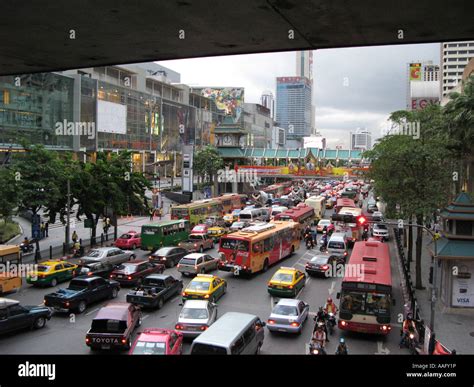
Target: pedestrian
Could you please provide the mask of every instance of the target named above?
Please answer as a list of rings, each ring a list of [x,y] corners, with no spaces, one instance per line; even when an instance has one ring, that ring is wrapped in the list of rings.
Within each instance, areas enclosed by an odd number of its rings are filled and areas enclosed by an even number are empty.
[[[78,239],[78,236],[75,230],[72,235],[72,240],[74,244],[76,243]]]
[[[49,223],[47,220],[45,223],[45,236],[48,237],[49,237]]]
[[[152,221],[154,220],[155,210],[154,208],[150,208],[149,212],[150,216],[150,220]]]
[[[44,222],[41,222],[40,227],[40,237],[42,240],[45,236],[45,226]]]

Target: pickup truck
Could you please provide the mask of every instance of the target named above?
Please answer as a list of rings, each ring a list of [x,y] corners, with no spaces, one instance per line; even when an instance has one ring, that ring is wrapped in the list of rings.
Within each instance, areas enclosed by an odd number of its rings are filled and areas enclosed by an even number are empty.
[[[144,278],[141,286],[133,289],[126,295],[126,301],[135,305],[141,306],[145,308],[161,308],[165,301],[176,295],[180,295],[183,288],[183,282],[170,275],[153,274]]]
[[[141,325],[141,312],[139,307],[122,302],[111,303],[101,308],[93,320],[90,328],[86,335],[86,343],[92,350],[103,349],[107,350],[112,349],[130,349],[132,335],[134,330]]]
[[[58,311],[68,312],[72,310],[82,314],[89,304],[109,298],[116,298],[120,289],[120,285],[117,281],[107,280],[98,276],[81,276],[71,280],[68,289],[58,289],[56,292],[46,295],[44,299],[44,305]]]
[[[206,249],[212,249],[214,246],[214,240],[207,235],[201,234],[190,234],[188,240],[179,243],[178,246],[185,249],[189,252],[198,252],[202,253]]]

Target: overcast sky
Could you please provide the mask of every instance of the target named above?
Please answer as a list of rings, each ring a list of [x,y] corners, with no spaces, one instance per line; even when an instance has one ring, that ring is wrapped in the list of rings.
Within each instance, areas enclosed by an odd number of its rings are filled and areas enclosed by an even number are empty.
[[[373,133],[373,139],[381,136],[382,128],[386,127],[389,114],[394,111],[406,108],[406,63],[431,60],[435,64],[439,64],[440,48],[439,44],[420,44],[418,45],[405,45],[314,50],[313,57],[313,74],[314,80],[313,103],[316,108],[316,128],[328,139],[328,147],[333,148],[337,145],[349,146],[349,132],[358,128],[366,128]],[[295,52],[243,55],[164,61],[158,63],[180,73],[182,83],[192,86],[229,86],[245,88],[245,102],[260,103],[260,97],[263,91],[271,90],[275,96],[276,76],[296,76],[296,57]]]

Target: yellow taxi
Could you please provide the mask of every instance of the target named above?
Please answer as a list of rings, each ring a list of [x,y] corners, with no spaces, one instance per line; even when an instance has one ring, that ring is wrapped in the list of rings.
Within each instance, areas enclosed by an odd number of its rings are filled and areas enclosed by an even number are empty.
[[[221,237],[228,233],[227,232],[225,228],[217,226],[212,227],[208,228],[207,234],[209,238],[211,238],[217,243]]]
[[[187,300],[196,299],[211,300],[209,301],[215,302],[223,295],[226,293],[227,284],[226,281],[214,275],[204,274],[198,274],[188,285],[182,293],[183,301]]]
[[[65,261],[59,260],[51,260],[49,261],[42,262],[36,265],[36,270],[28,273],[27,278],[27,283],[37,286],[55,286],[59,283],[72,279],[74,274],[75,269],[79,266]]]
[[[226,226],[229,226],[236,221],[238,221],[238,214],[232,213],[228,213],[223,216],[223,220],[224,220]]]
[[[280,267],[268,283],[267,289],[270,295],[281,297],[295,297],[299,292],[305,285],[306,281],[306,277],[305,273],[292,267]]]

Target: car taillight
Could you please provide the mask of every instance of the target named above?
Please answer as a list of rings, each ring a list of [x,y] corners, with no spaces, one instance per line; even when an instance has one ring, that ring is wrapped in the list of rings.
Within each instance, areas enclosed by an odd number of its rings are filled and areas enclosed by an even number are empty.
[[[67,307],[69,307],[70,303],[69,302],[65,302],[64,305]]]
[[[123,343],[121,344],[126,344],[127,340],[124,338],[122,338],[121,342]]]
[[[203,297],[207,299],[211,296],[208,294],[207,294]]]
[[[196,271],[198,267],[196,266],[194,266],[194,268]]]
[[[346,252],[344,252],[344,256],[347,256],[348,253]]]
[[[346,326],[347,325],[346,321],[341,321],[340,320],[341,326]]]
[[[182,330],[183,328],[183,326],[178,324],[176,324],[175,327],[176,330]]]
[[[88,344],[90,341],[90,339],[88,338],[85,339],[86,344]]]
[[[182,266],[179,264],[177,264],[177,268],[180,268]]]
[[[288,288],[291,289],[293,288],[293,285],[289,285]]]
[[[92,272],[88,272],[87,274],[88,276],[92,276],[94,274]]]
[[[194,246],[195,247],[199,246],[195,243]]]
[[[200,329],[202,331],[207,330],[208,327],[206,326],[201,326]]]
[[[268,320],[268,324],[273,325],[275,324],[275,321],[273,320]]]
[[[127,278],[128,280],[132,280],[132,276],[128,276]]]
[[[293,327],[299,327],[300,324],[297,322],[292,322],[291,325]]]
[[[323,265],[322,268],[324,270],[328,269],[330,267],[327,265]]]
[[[108,277],[113,278],[116,276],[112,274]]]
[[[271,281],[270,283],[269,281],[267,284],[268,287],[271,287],[272,285]]]

